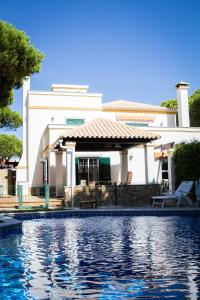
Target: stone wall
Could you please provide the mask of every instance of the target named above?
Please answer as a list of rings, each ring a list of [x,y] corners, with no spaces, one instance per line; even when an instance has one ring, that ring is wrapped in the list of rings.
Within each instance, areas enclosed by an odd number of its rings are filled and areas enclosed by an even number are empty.
[[[161,185],[157,184],[150,184],[146,185],[116,185],[86,186],[78,186],[71,188],[65,187],[65,207],[71,207],[73,201],[75,207],[79,207],[81,201],[96,201],[98,207],[105,206],[112,206],[116,205],[125,207],[146,206],[151,205],[151,196],[159,195],[161,192]]]

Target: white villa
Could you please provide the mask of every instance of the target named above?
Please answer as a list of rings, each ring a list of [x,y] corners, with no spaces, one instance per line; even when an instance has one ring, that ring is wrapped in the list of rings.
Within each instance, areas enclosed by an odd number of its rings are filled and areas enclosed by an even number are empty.
[[[176,85],[178,102],[179,128],[176,124],[176,111],[159,106],[130,101],[120,100],[103,103],[102,94],[89,92],[89,86],[75,85],[52,84],[51,91],[35,91],[30,89],[30,82],[28,78],[23,85],[23,154],[17,169],[17,184],[21,183],[25,187],[32,187],[41,186],[47,183],[51,186],[56,186],[59,194],[59,187],[68,186],[73,186],[92,181],[99,182],[110,182],[122,183],[126,182],[128,172],[132,172],[132,184],[161,183],[163,179],[168,180],[173,188],[174,176],[172,158],[173,145],[182,141],[200,138],[200,128],[191,128],[189,123],[188,102],[188,83],[182,82]]]

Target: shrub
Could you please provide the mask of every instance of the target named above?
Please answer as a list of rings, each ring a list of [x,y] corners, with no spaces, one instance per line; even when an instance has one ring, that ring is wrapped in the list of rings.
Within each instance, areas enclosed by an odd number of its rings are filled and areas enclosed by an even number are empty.
[[[176,146],[173,157],[175,166],[176,182],[177,187],[183,180],[190,180],[195,181],[200,178],[200,142],[196,140],[193,141],[188,143],[186,142],[176,145]]]

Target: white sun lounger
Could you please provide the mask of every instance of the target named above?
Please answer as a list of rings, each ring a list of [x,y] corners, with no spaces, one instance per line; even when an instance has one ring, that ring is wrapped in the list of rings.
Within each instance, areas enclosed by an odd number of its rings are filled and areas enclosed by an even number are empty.
[[[162,206],[162,208],[163,208],[166,202],[170,200],[176,200],[177,202],[177,208],[182,200],[185,199],[188,203],[189,206],[193,205],[191,199],[187,196],[188,194],[191,190],[193,185],[193,181],[183,181],[179,186],[177,190],[171,195],[164,195],[150,197],[152,198],[152,206],[155,206],[153,205],[158,204]]]

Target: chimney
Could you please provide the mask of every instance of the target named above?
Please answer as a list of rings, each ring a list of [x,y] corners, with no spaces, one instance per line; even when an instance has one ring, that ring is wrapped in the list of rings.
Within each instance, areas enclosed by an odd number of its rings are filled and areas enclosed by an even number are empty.
[[[189,84],[186,82],[179,82],[176,86],[177,95],[178,109],[178,119],[179,127],[190,127],[189,111],[188,100],[188,92]]]

